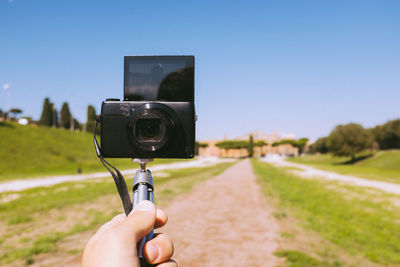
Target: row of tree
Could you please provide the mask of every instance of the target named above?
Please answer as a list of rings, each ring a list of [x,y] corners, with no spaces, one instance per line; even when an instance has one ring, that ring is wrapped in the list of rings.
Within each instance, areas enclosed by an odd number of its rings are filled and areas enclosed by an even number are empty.
[[[16,120],[17,116],[22,113],[22,110],[18,108],[11,108],[11,109],[7,111],[2,111],[0,108],[0,118],[4,119],[5,120],[10,120],[8,119]]]
[[[218,147],[222,149],[247,149],[250,158],[251,157],[253,156],[254,147],[267,145],[267,143],[263,141],[260,141],[254,142],[253,137],[251,134],[248,141],[244,140],[225,140],[214,144]]]
[[[268,143],[262,140],[256,141],[253,140],[253,136],[251,134],[248,141],[244,140],[226,140],[216,143],[216,146],[223,149],[241,149],[245,148],[248,150],[249,156],[249,157],[253,157],[254,147],[260,147],[268,145]],[[304,150],[306,145],[309,139],[307,138],[302,138],[297,140],[293,139],[287,139],[276,142],[273,143],[272,146],[278,146],[284,144],[289,144],[293,146],[298,148],[300,155]],[[198,146],[201,147],[206,147],[205,144],[199,143]]]
[[[363,128],[360,124],[352,123],[336,126],[332,131],[329,136],[321,138],[311,145],[309,151],[311,153],[332,153],[338,156],[351,156],[353,161],[356,157],[356,154],[366,150],[391,149],[400,149],[400,119],[395,120],[392,120],[382,125],[377,125],[376,127],[367,129]]]
[[[293,146],[298,148],[299,152],[299,154],[302,154],[304,152],[306,145],[307,144],[309,139],[307,138],[301,138],[297,140],[295,139],[284,139],[273,143],[272,146],[278,146],[284,144],[289,144]]]
[[[58,112],[54,104],[55,103],[51,103],[49,98],[45,98],[43,105],[42,113],[39,121],[38,122],[39,125],[44,126],[67,129],[72,130],[83,130],[89,132],[93,132],[95,124],[96,117],[96,113],[95,108],[91,105],[88,106],[87,113],[87,120],[86,124],[82,124],[75,118],[73,116],[70,111],[68,103],[66,102],[63,103],[60,112]]]

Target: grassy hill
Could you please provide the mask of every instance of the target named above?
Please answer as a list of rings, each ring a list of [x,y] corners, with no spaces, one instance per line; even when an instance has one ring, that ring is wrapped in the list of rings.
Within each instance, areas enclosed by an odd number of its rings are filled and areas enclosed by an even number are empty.
[[[81,168],[83,173],[98,171],[106,171],[97,158],[92,141],[93,135],[88,133],[76,132],[72,132],[62,129],[56,129],[45,127],[23,126],[13,123],[4,123],[0,122],[0,181],[4,180],[63,174],[72,174],[77,173],[77,169]],[[119,168],[123,169],[137,167],[128,159],[114,159],[109,161],[114,164]],[[173,161],[168,159],[156,161],[160,163]]]
[[[345,157],[334,157],[330,154],[320,155],[314,155],[289,159],[292,161],[297,163],[308,164],[318,168],[344,174],[348,174],[370,179],[379,180],[383,180],[391,182],[400,183],[400,150],[388,150],[386,151],[381,151],[377,152],[371,156],[352,164],[348,163],[351,158]]]

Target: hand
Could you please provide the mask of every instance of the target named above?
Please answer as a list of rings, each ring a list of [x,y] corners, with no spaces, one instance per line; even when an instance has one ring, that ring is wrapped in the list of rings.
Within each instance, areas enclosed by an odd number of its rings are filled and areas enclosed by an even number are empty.
[[[152,202],[148,201],[141,201],[132,211],[127,218],[124,214],[116,215],[113,219],[102,226],[87,244],[83,254],[82,263],[82,267],[100,267],[104,266],[129,267],[140,267],[137,251],[137,245],[138,241],[150,232],[152,228],[159,228],[166,224],[167,220],[167,215],[161,210],[155,208]],[[177,263],[171,259],[174,250],[173,243],[166,234],[156,234],[154,238],[146,243],[144,247],[144,255],[149,263],[154,264],[159,267],[177,267]]]

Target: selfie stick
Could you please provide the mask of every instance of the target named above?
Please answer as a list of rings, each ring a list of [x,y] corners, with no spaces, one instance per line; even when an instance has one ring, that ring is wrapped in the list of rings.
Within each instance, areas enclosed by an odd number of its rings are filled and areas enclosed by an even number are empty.
[[[152,159],[133,159],[133,162],[139,163],[141,168],[136,173],[133,180],[133,198],[132,196],[133,207],[134,207],[144,200],[148,200],[154,203],[154,195],[153,178],[151,172],[146,168],[146,164],[154,160]],[[137,246],[138,248],[138,254],[140,261],[140,266],[152,266],[147,263],[144,257],[143,253],[143,249],[146,242],[152,239],[154,234],[153,229],[151,232],[139,241]]]
[[[131,202],[128,189],[125,180],[120,171],[104,159],[101,149],[96,138],[96,133],[97,127],[101,120],[100,115],[96,119],[96,123],[94,128],[93,139],[95,150],[98,158],[103,165],[110,173],[113,178],[122,201],[122,202],[126,216],[132,211],[132,207],[134,207],[144,200],[148,200],[154,203],[154,195],[153,178],[151,172],[146,168],[146,164],[154,160],[152,159],[133,159],[133,162],[139,163],[141,168],[136,173],[133,180],[133,191],[132,202]],[[145,243],[153,238],[154,233],[152,228],[150,233],[140,240],[137,245],[138,255],[140,262],[140,266],[143,267],[154,266],[146,262],[143,254],[143,250]]]

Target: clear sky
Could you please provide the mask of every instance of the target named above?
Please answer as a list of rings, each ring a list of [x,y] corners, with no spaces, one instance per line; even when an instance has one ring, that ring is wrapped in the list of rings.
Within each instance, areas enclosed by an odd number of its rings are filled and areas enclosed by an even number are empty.
[[[199,118],[197,126],[198,139],[219,138],[226,134],[230,137],[239,136],[254,130],[269,132],[292,133],[299,137],[305,136],[315,138],[326,135],[339,123],[357,122],[368,128],[400,116],[400,1],[369,0],[323,1],[165,1],[108,1],[0,0],[0,85],[10,90],[0,90],[0,109],[6,109],[7,102],[23,110],[25,115],[39,119],[44,98],[49,96],[59,110],[63,102],[67,101],[74,116],[84,123],[88,104],[94,105],[99,113],[101,101],[109,97],[123,98],[123,55],[177,54],[196,55],[196,108]]]

